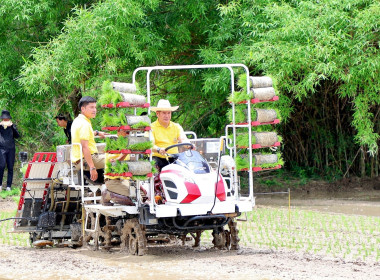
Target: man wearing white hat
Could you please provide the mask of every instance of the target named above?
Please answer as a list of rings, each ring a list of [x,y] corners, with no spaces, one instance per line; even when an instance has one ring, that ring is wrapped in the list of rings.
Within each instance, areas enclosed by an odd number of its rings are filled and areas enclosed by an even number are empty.
[[[158,102],[156,107],[151,107],[151,110],[157,114],[157,120],[151,124],[153,140],[154,147],[153,148],[153,158],[156,162],[156,164],[160,171],[162,168],[170,163],[170,157],[168,162],[165,156],[166,153],[178,153],[178,148],[171,149],[167,152],[165,148],[172,145],[185,142],[188,142],[188,140],[181,125],[178,124],[171,121],[172,112],[177,110],[179,106],[171,106],[169,101],[161,98]]]

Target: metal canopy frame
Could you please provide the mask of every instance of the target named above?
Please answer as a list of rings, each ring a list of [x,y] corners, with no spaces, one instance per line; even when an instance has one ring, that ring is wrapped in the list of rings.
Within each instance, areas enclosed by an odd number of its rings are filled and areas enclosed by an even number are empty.
[[[195,65],[183,65],[161,66],[144,67],[140,67],[134,70],[132,79],[132,83],[135,84],[136,82],[136,76],[138,72],[143,71],[147,71],[146,83],[147,87],[147,101],[149,104],[151,103],[150,96],[151,91],[150,86],[151,73],[154,71],[165,70],[180,70],[203,69],[211,69],[224,68],[230,70],[231,84],[231,93],[233,96],[235,89],[235,77],[234,73],[233,68],[243,68],[246,74],[247,101],[249,98],[249,90],[250,86],[249,75],[249,70],[247,66],[243,64],[235,63],[233,64],[217,64]],[[252,143],[251,109],[250,102],[247,102],[248,125],[236,125],[235,120],[235,105],[236,104],[232,103],[232,125],[227,125],[225,129],[226,133],[226,139],[228,136],[228,129],[232,127],[233,133],[233,147],[227,147],[233,155],[235,160],[237,155],[236,146],[236,127],[243,127],[248,128],[249,139],[249,143]],[[252,161],[253,157],[252,150],[252,145],[249,145],[249,161],[250,167],[248,171],[249,175],[249,194],[247,198],[244,198],[254,203],[253,182],[253,174]],[[154,212],[154,206],[152,201],[150,206],[151,212]],[[148,108],[148,114],[150,114],[150,108]]]

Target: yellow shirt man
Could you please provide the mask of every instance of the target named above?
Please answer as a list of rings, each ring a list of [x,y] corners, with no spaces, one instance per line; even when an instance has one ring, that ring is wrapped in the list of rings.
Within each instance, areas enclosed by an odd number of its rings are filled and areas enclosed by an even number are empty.
[[[171,153],[178,153],[178,149],[174,148],[167,151],[165,150],[168,146],[180,143],[183,143],[188,141],[182,127],[178,124],[171,121],[172,112],[178,109],[178,106],[171,106],[168,100],[161,99],[158,102],[156,107],[151,107],[151,111],[156,112],[157,120],[151,126],[152,130],[153,142],[154,145],[153,150],[153,158],[159,171],[168,164],[174,160],[172,159],[167,160],[165,156],[166,152]]]
[[[90,150],[91,154],[93,154],[98,153],[98,152],[94,138],[94,132],[92,128],[91,121],[87,117],[82,114],[79,114],[78,116],[73,122],[71,130],[72,134],[72,143],[80,143],[80,140],[87,140],[88,142],[88,146]],[[76,161],[80,160],[83,155],[81,156],[80,146],[78,145],[73,145],[72,150],[73,148],[72,155],[72,162],[76,162]]]
[[[151,124],[152,132],[153,142],[156,148],[162,148],[164,149],[169,146],[180,143],[182,139],[186,138],[182,127],[178,124],[170,121],[167,127],[162,126],[158,120]],[[173,148],[167,152],[173,154],[178,153],[178,148]],[[165,156],[154,151],[153,156],[165,158]]]
[[[104,139],[105,135],[103,132],[93,131],[90,119],[91,119],[96,117],[96,99],[89,96],[85,96],[80,99],[78,106],[80,109],[81,113],[74,121],[72,125],[71,133],[72,137],[72,144],[80,143],[82,148],[82,154],[84,161],[83,168],[90,171],[90,176],[92,181],[96,181],[98,177],[97,169],[104,169],[104,154],[99,155],[95,143],[94,136],[99,136]],[[76,168],[81,168],[80,162],[78,162],[81,158],[81,152],[78,145],[73,145],[73,151],[71,160],[74,164]]]

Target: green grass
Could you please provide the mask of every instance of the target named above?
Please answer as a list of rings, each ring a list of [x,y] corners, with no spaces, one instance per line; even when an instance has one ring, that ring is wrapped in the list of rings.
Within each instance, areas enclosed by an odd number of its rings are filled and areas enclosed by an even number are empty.
[[[290,225],[289,222],[289,211],[286,209],[274,208],[258,208],[248,214],[248,222],[238,222],[240,245],[244,247],[259,248],[276,250],[283,249],[287,249],[319,255],[343,258],[347,260],[380,261],[380,217],[373,217],[324,213],[314,211],[310,211],[295,209],[291,209]],[[212,241],[211,231],[207,231],[202,234],[202,241],[204,244]]]
[[[277,181],[279,180],[273,179],[260,179],[260,177],[258,181],[260,185],[261,184],[264,185],[268,187],[272,187],[281,185],[281,182]]]
[[[11,196],[15,196],[18,197],[20,195],[21,191],[19,188],[12,188],[11,191],[7,191],[3,190],[4,191],[0,192],[0,197],[4,199],[7,197]]]

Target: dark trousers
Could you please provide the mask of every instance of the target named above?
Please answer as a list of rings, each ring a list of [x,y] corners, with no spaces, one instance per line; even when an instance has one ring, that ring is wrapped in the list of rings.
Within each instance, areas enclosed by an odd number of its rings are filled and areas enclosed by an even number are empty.
[[[13,179],[13,170],[15,159],[15,148],[8,149],[6,148],[0,148],[0,185],[2,185],[4,171],[6,166],[7,166],[8,171],[7,182],[7,187],[11,187]]]
[[[169,164],[174,162],[175,160],[174,158],[170,158],[169,156],[169,161],[164,158],[157,157],[153,156],[152,158],[155,162],[156,163],[156,167],[158,170],[158,172],[161,172],[161,169]]]

